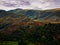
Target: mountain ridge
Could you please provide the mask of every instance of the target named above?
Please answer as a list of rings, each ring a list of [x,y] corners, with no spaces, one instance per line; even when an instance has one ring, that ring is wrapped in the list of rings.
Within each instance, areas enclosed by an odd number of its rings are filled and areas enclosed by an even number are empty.
[[[60,19],[60,8],[56,8],[56,9],[49,9],[49,10],[29,10],[27,9],[27,10],[19,9],[19,8],[17,9],[6,11],[5,10],[0,10],[0,17],[10,16],[13,15],[14,18],[14,16],[17,17],[18,16],[19,17],[19,16],[25,16],[31,19],[31,20],[48,20],[51,21],[53,20],[56,21],[59,20],[60,21],[59,19]],[[56,17],[54,18],[54,17]],[[15,15],[16,15],[16,16]],[[52,18],[51,17],[52,17]],[[57,17],[57,18],[56,18]],[[24,19],[24,18],[23,19]]]
[[[54,15],[54,16],[57,16],[60,17],[60,8],[56,8],[56,9],[49,9],[49,10],[24,10],[22,9],[18,11],[17,9],[13,10],[13,13],[16,13],[17,14],[17,13],[20,14],[20,13],[30,18],[32,18],[32,19],[44,20],[47,19],[48,17],[50,17]],[[10,12],[10,11],[9,12]],[[15,11],[15,12],[14,11]],[[17,11],[17,12],[16,12]]]

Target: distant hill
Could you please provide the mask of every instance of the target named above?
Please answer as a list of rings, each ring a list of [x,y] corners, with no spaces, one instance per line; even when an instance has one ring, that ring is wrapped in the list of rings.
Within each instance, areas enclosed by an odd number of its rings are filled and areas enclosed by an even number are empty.
[[[30,20],[31,19],[27,17],[27,16],[19,14],[19,15],[14,13],[10,13],[10,12],[4,10],[0,10],[0,31],[3,30],[4,30],[8,27],[12,27],[12,25],[15,29],[16,28],[18,27],[15,25],[20,25],[20,21],[21,23],[24,22],[29,22]],[[15,28],[15,26],[16,26],[16,27]],[[8,30],[9,30],[9,29],[8,28]]]
[[[57,8],[57,9],[46,10],[47,12],[45,13],[49,15],[47,16],[45,16],[44,19],[47,20],[55,22],[60,22],[60,9]],[[48,14],[49,13],[51,14]]]
[[[3,10],[0,10],[0,25],[2,23],[6,23],[14,21],[15,22],[21,22],[19,21],[23,22],[27,22],[31,19],[27,17],[27,16],[19,14],[11,13],[7,11]]]
[[[16,10],[11,10],[7,12],[18,14],[18,15],[21,14],[19,15],[24,15],[30,18],[33,18],[34,19],[39,17],[40,15],[40,10],[31,10],[25,9],[27,10],[19,9],[14,9]]]
[[[10,15],[12,13],[8,13],[8,12],[4,10],[0,10],[0,17],[4,17]]]
[[[20,15],[24,15],[34,20],[37,20],[35,19],[40,20],[45,20],[56,21],[60,21],[59,18],[60,20],[60,8],[57,8],[55,9],[43,10],[29,10],[17,9],[8,11],[8,12],[13,13]]]
[[[26,9],[26,10],[21,9],[9,10],[11,11],[0,10],[0,18],[3,17],[5,17],[10,16],[14,18],[18,18],[22,20],[26,19],[24,20],[28,19],[35,20],[41,20],[39,21],[46,20],[56,22],[60,22],[59,18],[60,20],[60,8],[56,8],[56,9],[43,10],[30,10]]]

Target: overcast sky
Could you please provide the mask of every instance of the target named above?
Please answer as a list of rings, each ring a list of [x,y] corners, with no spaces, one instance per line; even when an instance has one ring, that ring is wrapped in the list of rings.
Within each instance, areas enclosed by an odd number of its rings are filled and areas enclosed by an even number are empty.
[[[60,0],[0,0],[0,9],[8,10],[13,9],[19,8],[28,9],[39,9],[37,10],[43,9],[43,10],[47,9],[56,8],[60,8]]]

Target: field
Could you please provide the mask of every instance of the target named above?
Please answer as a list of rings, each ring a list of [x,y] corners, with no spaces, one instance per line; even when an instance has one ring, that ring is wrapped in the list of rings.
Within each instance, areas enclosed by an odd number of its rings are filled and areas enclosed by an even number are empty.
[[[0,42],[0,45],[18,45],[18,42],[10,41],[2,41],[4,42]],[[30,43],[27,44],[30,45],[34,45],[36,44]]]
[[[18,45],[18,42],[8,41],[3,41],[5,42],[0,42],[0,45]]]

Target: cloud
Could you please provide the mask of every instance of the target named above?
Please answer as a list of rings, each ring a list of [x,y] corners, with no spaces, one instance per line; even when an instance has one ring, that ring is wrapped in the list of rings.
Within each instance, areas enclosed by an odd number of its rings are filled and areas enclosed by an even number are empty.
[[[60,0],[0,0],[0,9],[5,9],[5,10],[18,8],[29,9],[44,9],[55,8],[60,7]],[[2,8],[3,7],[5,8]]]

